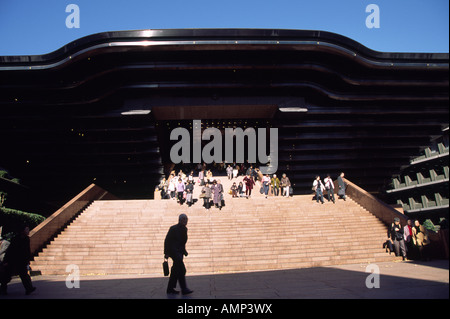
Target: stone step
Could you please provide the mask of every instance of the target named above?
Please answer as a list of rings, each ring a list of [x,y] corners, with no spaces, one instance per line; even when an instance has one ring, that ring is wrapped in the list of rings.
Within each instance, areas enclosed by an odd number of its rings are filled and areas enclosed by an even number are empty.
[[[370,255],[377,256],[383,256],[387,254],[374,247],[369,247],[356,250],[348,250],[335,248],[333,249],[318,249],[321,247],[313,247],[312,249],[304,250],[287,250],[280,253],[272,253],[267,250],[259,251],[248,251],[244,252],[237,250],[210,251],[206,252],[190,252],[188,259],[197,261],[214,260],[215,262],[222,261],[229,261],[252,258],[267,259],[265,260],[284,258],[292,258],[296,257],[301,258],[323,256],[338,256],[361,255],[366,256]],[[142,260],[160,260],[163,255],[160,251],[149,254],[149,252],[136,252],[129,254],[119,251],[110,252],[96,253],[88,252],[76,254],[59,254],[37,257],[35,261],[37,263],[51,262],[52,263],[68,263],[68,261],[74,262],[76,261],[81,263],[97,261],[100,260],[121,261],[125,263],[142,263]]]
[[[257,242],[253,243],[248,243],[244,246],[237,241],[232,241],[221,243],[215,243],[211,245],[202,245],[201,242],[194,243],[196,248],[189,249],[190,252],[198,251],[202,252],[211,250],[216,251],[230,251],[237,250],[244,253],[252,249],[270,250],[278,249],[282,252],[293,250],[312,250],[316,248],[322,250],[327,250],[336,249],[343,250],[348,249],[355,250],[352,243],[344,239],[333,241],[302,241],[293,243],[292,240],[285,240],[284,242],[280,240],[266,242],[262,244]],[[156,252],[162,253],[163,249],[163,242],[162,244],[153,246],[145,245],[113,245],[103,244],[95,245],[83,244],[70,246],[68,245],[60,245],[47,248],[42,252],[46,253],[36,257],[36,259],[53,254],[61,254],[62,251],[67,255],[79,253],[94,254],[102,252],[108,252],[112,251],[123,252],[135,252],[139,254],[143,253]],[[362,243],[357,246],[366,249],[374,248],[379,249],[381,245],[377,243]],[[279,254],[280,252],[275,251],[274,254]]]
[[[296,196],[289,198],[270,197],[266,199],[258,193],[250,199],[233,199],[225,195],[227,205],[220,211],[214,208],[207,212],[198,202],[192,207],[181,206],[171,200],[95,201],[81,214],[38,255],[32,263],[33,270],[39,270],[44,274],[66,274],[65,268],[69,263],[77,264],[83,274],[150,274],[161,275],[164,239],[169,227],[176,223],[179,213],[187,213],[189,217],[189,238],[187,249],[190,253],[185,262],[191,274],[203,273],[295,268],[344,263],[392,260],[393,256],[387,255],[381,247],[386,235],[386,226],[371,214],[351,200],[322,204],[312,202],[312,196]]]
[[[191,227],[189,233],[190,238],[207,233],[220,233],[224,235],[238,233],[243,235],[250,234],[250,235],[259,233],[264,234],[290,234],[294,235],[307,234],[336,233],[336,226],[314,224],[310,225],[300,223],[300,224],[289,223],[289,227],[284,225],[280,230],[280,225],[261,225],[260,229],[246,227],[243,225],[223,225],[220,227],[210,227],[206,226],[200,227]],[[135,239],[143,239],[160,235],[166,233],[169,227],[163,228],[159,230],[150,229],[150,228],[140,230],[126,229],[120,228],[116,229],[109,227],[108,231],[100,228],[84,229],[70,229],[65,233],[56,237],[57,239],[62,240],[66,238],[73,240],[88,238],[123,241],[123,236],[131,236]],[[341,233],[349,234],[356,233],[360,233],[361,227],[356,225],[351,226],[345,225],[341,225],[340,229]],[[370,229],[370,233],[376,233],[385,230],[382,225],[373,225]],[[297,230],[295,226],[299,226]],[[318,229],[314,229],[315,225]]]
[[[210,264],[200,263],[191,263],[186,260],[186,266],[188,270],[188,274],[192,274],[193,268],[197,274],[257,271],[315,267],[319,267],[350,263],[366,263],[393,261],[392,257],[367,257],[341,258],[331,256],[333,257],[318,257],[314,259],[300,261],[291,259],[266,261],[262,260],[248,261],[241,261],[237,263],[227,265],[223,264],[218,267]],[[84,265],[80,266],[80,275],[86,275],[123,274],[145,274],[158,275],[162,276],[162,271],[161,262],[154,265],[141,265],[119,264]],[[41,266],[41,273],[48,275],[67,275],[66,268],[66,264],[59,266],[57,265]]]
[[[255,242],[261,244],[265,243],[288,242],[300,242],[304,243],[317,242],[333,242],[341,240],[348,242],[356,242],[360,245],[366,241],[370,242],[374,233],[367,234],[347,233],[335,234],[333,230],[323,231],[312,231],[299,234],[292,232],[276,232],[270,233],[250,232],[244,233],[232,232],[219,236],[220,233],[210,234],[189,235],[189,242],[198,244],[206,240],[212,241],[207,245],[218,245],[224,243],[235,242],[239,243],[242,239],[246,239],[250,243]],[[115,239],[105,239],[102,237],[91,237],[87,236],[82,239],[80,237],[70,238],[57,238],[57,240],[53,241],[51,246],[56,247],[62,245],[68,247],[86,245],[84,246],[101,247],[98,245],[123,246],[143,246],[148,247],[153,246],[153,242],[162,243],[166,234],[161,232],[160,236],[148,236],[143,239],[139,238],[124,240],[116,237]],[[380,232],[376,235],[381,235],[385,232]]]

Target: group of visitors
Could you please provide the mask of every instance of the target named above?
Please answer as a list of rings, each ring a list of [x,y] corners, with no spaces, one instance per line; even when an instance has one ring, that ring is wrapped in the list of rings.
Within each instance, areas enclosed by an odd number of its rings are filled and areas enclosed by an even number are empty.
[[[181,169],[176,176],[173,170],[166,181],[164,177],[157,188],[161,191],[161,199],[169,199],[176,200],[181,206],[185,203],[190,207],[195,201],[193,197],[194,189],[196,182],[194,178],[194,171],[191,171],[189,175],[186,175]],[[212,198],[213,205],[221,210],[224,205],[224,200],[223,196],[224,190],[222,185],[220,179],[215,180],[210,170],[207,171],[201,170],[198,177],[197,181],[200,187],[202,187],[199,198],[203,198],[204,206],[208,211],[211,207],[211,200]]]
[[[257,181],[260,181],[260,193],[265,195],[265,199],[270,194],[276,196],[282,196],[289,197],[294,193],[289,178],[283,173],[281,180],[274,173],[271,178],[268,174],[263,175],[258,168],[254,168],[251,164],[246,171],[243,180],[238,183],[237,185],[235,181],[229,191],[233,198],[241,197],[250,198]],[[232,179],[237,177],[237,169],[229,165],[227,168],[228,178]]]
[[[181,169],[177,174],[173,170],[167,179],[163,178],[157,188],[161,193],[161,198],[176,200],[181,206],[185,203],[189,206],[193,205],[195,200],[193,197],[194,189],[197,185],[202,188],[198,199],[203,199],[203,205],[207,210],[213,206],[221,210],[225,204],[224,197],[224,189],[220,179],[215,179],[211,170],[202,167],[198,173],[198,177],[194,178],[194,170],[187,175]],[[290,180],[284,173],[280,180],[275,173],[270,178],[269,175],[262,175],[258,168],[254,168],[251,164],[246,171],[242,180],[238,182],[234,182],[229,191],[233,198],[251,198],[253,190],[259,180],[261,186],[260,193],[265,195],[266,199],[270,192],[275,196],[283,196],[288,197],[292,195],[292,188]],[[235,164],[233,167],[229,165],[226,169],[229,179],[233,179],[238,177],[240,169]]]
[[[191,206],[194,202],[193,196],[194,186],[194,173],[192,170],[188,176],[181,170],[176,176],[175,171],[172,171],[167,179],[163,178],[158,186],[159,191],[160,190],[162,199],[171,199],[176,200],[181,206],[185,201],[188,206]]]
[[[197,183],[201,187],[201,193],[199,197],[203,199],[203,204],[206,209],[210,209],[212,205],[217,208],[221,209],[224,205],[224,188],[219,179],[214,179],[212,171],[204,166],[198,166],[198,177],[195,179],[193,169],[187,176],[181,168],[177,175],[173,170],[167,179],[163,178],[158,187],[161,192],[161,199],[171,199],[176,200],[181,206],[185,203],[189,206],[193,205],[195,200],[193,197],[194,188]],[[234,182],[228,192],[234,198],[251,198],[254,187],[260,182],[260,192],[266,198],[270,195],[276,196],[289,197],[293,194],[292,184],[284,172],[281,179],[275,174],[271,176],[262,174],[259,169],[249,165],[245,172],[242,180]],[[324,195],[326,191],[328,201],[335,203],[335,185],[329,173],[326,178],[322,181],[319,175],[313,181],[312,189],[315,193],[316,202],[324,204]],[[232,164],[223,169],[227,172],[227,178],[230,180],[237,179],[245,165]],[[344,180],[344,173],[342,172],[337,179],[337,194],[340,199],[346,200],[346,196],[345,192],[347,185]]]
[[[334,194],[335,186],[333,181],[329,173],[322,183],[320,176],[316,176],[313,182],[312,190],[315,192],[315,196],[317,203],[322,202],[320,203],[324,204],[324,197],[323,195],[326,190],[328,202],[333,201],[331,202],[335,203],[335,198]],[[338,196],[345,201],[346,197],[345,191],[347,186],[344,180],[345,173],[341,172],[337,179],[338,183]]]
[[[421,224],[419,220],[414,220],[414,226],[411,219],[408,219],[406,225],[402,226],[400,222],[400,218],[395,217],[393,222],[388,229],[388,238],[384,245],[386,251],[390,253],[395,252],[395,256],[402,256],[403,260],[410,259],[430,260],[429,247],[430,241],[427,229]]]
[[[274,196],[278,196],[281,194],[287,197],[293,194],[289,191],[291,184],[288,177],[284,173],[281,182],[279,178],[274,173],[271,178],[267,174],[262,176],[260,180],[261,184],[260,193],[265,195],[266,199],[270,191]],[[243,179],[239,184],[233,183],[229,192],[232,196],[234,198],[240,197],[251,198],[252,191],[256,183],[255,179],[252,175],[248,174]]]

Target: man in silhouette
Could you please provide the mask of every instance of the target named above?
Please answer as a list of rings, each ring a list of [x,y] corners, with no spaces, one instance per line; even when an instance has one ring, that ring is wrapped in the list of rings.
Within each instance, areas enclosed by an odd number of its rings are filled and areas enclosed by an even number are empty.
[[[179,223],[170,227],[165,239],[164,246],[164,255],[165,259],[172,258],[173,263],[167,289],[167,294],[176,294],[180,293],[175,288],[178,281],[183,293],[181,294],[186,295],[192,293],[193,291],[187,288],[185,276],[186,270],[183,260],[183,256],[188,256],[185,246],[188,239],[187,232],[188,231],[186,226],[188,222],[188,218],[184,213],[179,216]]]

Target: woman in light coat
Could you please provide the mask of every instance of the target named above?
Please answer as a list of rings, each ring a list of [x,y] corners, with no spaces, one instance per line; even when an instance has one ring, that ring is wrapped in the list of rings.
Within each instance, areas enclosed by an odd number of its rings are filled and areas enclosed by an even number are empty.
[[[213,202],[215,206],[221,210],[222,206],[222,202],[223,186],[219,180],[215,181],[214,179],[213,185],[211,189],[213,193]]]

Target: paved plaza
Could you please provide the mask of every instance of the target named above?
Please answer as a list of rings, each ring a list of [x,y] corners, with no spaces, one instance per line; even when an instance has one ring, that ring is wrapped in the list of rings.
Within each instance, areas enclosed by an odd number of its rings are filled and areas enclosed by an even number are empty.
[[[33,282],[37,290],[31,295],[25,296],[23,287],[18,277],[14,278],[8,286],[8,296],[0,296],[0,299],[164,299],[172,298],[177,299],[366,299],[414,299],[418,298],[441,299],[449,299],[449,260],[435,260],[427,262],[385,262],[376,264],[379,270],[379,288],[367,288],[366,281],[375,286],[377,282],[375,270],[366,264],[357,264],[300,269],[237,273],[209,274],[190,276],[188,268],[187,280],[189,287],[195,292],[190,296],[167,296],[165,292],[168,278],[146,275],[122,276],[114,275],[81,276],[78,288],[66,288],[66,276],[33,276]]]

